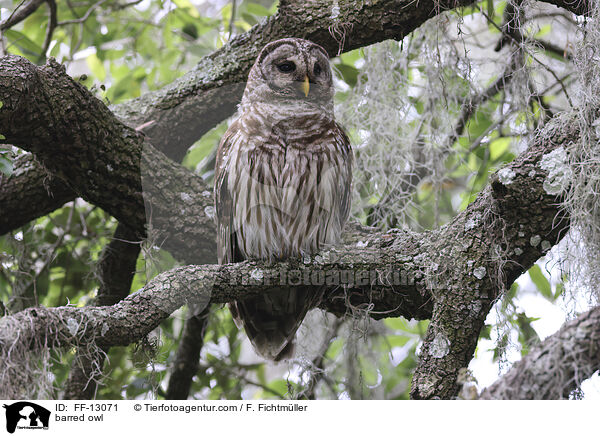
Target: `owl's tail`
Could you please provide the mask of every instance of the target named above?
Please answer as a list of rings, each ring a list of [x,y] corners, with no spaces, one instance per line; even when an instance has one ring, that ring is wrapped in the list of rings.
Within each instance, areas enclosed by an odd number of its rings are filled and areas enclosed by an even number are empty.
[[[258,354],[273,361],[279,361],[292,358],[295,350],[295,335],[308,311],[319,304],[322,294],[313,288],[299,287],[294,287],[283,289],[277,289],[264,294],[238,301],[229,304],[233,317],[239,328],[243,326],[248,337]]]

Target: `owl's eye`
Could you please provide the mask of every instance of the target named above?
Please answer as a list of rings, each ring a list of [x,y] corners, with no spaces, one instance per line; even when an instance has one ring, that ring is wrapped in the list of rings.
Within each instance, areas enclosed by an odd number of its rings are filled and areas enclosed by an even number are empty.
[[[289,62],[284,62],[278,65],[277,64],[277,68],[282,72],[287,73],[294,71],[296,69],[296,65],[292,62],[291,62],[287,61]]]
[[[315,76],[319,75],[322,71],[322,70],[321,66],[317,63],[314,67],[314,74]]]

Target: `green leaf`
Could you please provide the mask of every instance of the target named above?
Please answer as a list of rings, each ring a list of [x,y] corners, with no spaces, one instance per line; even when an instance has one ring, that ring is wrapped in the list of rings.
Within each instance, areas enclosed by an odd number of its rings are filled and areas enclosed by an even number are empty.
[[[0,155],[0,173],[2,173],[8,176],[12,174],[14,168],[13,166],[13,162],[9,159],[4,156]]]
[[[559,298],[559,297],[563,295],[566,289],[564,284],[561,282],[560,282],[556,284],[555,294],[554,292],[553,299],[555,300]]]
[[[476,138],[480,137],[484,133],[485,133],[492,123],[492,121],[488,114],[489,112],[487,108],[483,108],[480,110],[478,110],[476,114],[470,118],[467,125],[469,136],[471,138]]]
[[[551,33],[552,29],[552,25],[550,24],[549,24],[542,26],[540,29],[536,34],[536,38],[540,38],[547,35]]]
[[[25,54],[34,55],[39,55],[43,49],[41,47],[22,33],[11,29],[9,29],[4,31],[4,35],[5,35],[9,42],[15,45],[21,49]]]
[[[268,9],[263,6],[259,4],[253,3],[247,3],[246,6],[246,10],[250,13],[257,16],[269,16],[273,14],[268,10]]]
[[[246,12],[242,12],[241,15],[245,22],[251,25],[254,25],[258,23],[258,22],[255,16],[251,14]]]
[[[505,313],[509,306],[515,306],[512,302],[513,300],[516,296],[520,288],[519,284],[516,282],[514,282],[502,300],[502,311]]]
[[[344,53],[339,57],[344,64],[349,65],[355,65],[355,61],[356,62],[360,59],[364,58],[362,49],[356,49],[351,51]]]
[[[234,24],[235,24],[236,27],[244,31],[245,32],[251,29],[251,28],[253,24],[246,22],[248,21],[240,20],[235,20]]]
[[[182,9],[186,11],[190,16],[196,18],[200,18],[200,15],[198,11],[194,5],[188,0],[174,0],[173,2],[177,7]]]
[[[106,78],[106,70],[103,63],[96,54],[91,54],[93,55],[88,56],[86,60],[87,64],[95,78],[100,82],[104,82]]]
[[[389,343],[390,347],[401,347],[405,345],[410,339],[411,338],[407,336],[397,335],[390,335],[386,337],[387,342]]]
[[[330,345],[326,353],[326,358],[332,360],[336,358],[341,352],[343,347],[344,341],[340,338],[336,338]]]
[[[282,397],[286,395],[288,391],[288,384],[286,380],[280,379],[273,381],[267,385],[270,389],[278,393]],[[267,394],[267,395],[273,397],[273,395],[268,393]]]
[[[488,324],[485,324],[480,333],[480,338],[488,339],[489,341],[491,338],[491,334],[492,326]]]
[[[512,142],[512,138],[499,138],[491,141],[488,147],[490,151],[490,158],[493,162],[498,159],[507,151],[508,151]]]
[[[530,346],[540,342],[540,339],[537,333],[530,323],[539,320],[539,318],[528,317],[525,313],[520,312],[516,314],[515,321],[519,329],[519,341],[522,346],[521,354],[524,355],[528,354]]]
[[[338,63],[340,64],[335,64],[335,68],[341,73],[343,80],[351,86],[355,86],[357,82],[358,76],[358,70],[354,67],[350,65],[342,63]]]
[[[541,269],[538,265],[534,265],[534,266],[530,268],[529,273],[531,279],[534,283],[541,294],[548,300],[553,301],[554,297],[551,285],[549,281],[543,273]]]
[[[194,40],[198,38],[198,33],[197,29],[195,25],[191,23],[187,23],[182,27],[182,32],[190,37],[190,38]]]
[[[489,17],[492,18],[494,17],[494,7],[493,0],[486,0],[487,6],[487,12]]]

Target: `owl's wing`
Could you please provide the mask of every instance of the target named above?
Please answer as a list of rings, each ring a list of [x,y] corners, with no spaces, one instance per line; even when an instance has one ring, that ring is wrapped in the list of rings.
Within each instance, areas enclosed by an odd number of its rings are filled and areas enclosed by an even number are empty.
[[[234,121],[222,138],[218,148],[215,168],[214,185],[215,208],[216,214],[217,236],[217,255],[219,264],[231,263],[244,260],[240,254],[237,245],[237,239],[233,224],[233,218],[235,212],[230,188],[228,185],[229,171],[229,167],[228,163],[230,150],[235,141],[239,140],[239,129],[238,122]]]
[[[343,227],[349,215],[351,205],[352,187],[352,177],[353,153],[350,141],[344,129],[336,122],[334,122],[333,135],[335,146],[340,155],[341,163],[339,170],[341,191],[339,207],[339,213],[340,227]]]

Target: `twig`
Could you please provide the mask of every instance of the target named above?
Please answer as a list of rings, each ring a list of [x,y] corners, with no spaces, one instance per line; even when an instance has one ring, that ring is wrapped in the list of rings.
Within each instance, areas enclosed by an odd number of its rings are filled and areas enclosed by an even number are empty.
[[[126,3],[113,5],[112,8],[114,10],[122,10],[132,6],[134,6],[141,3],[144,0],[136,0]]]
[[[53,33],[56,27],[57,23],[57,8],[55,0],[45,0],[48,4],[49,10],[49,14],[47,27],[45,39],[39,58],[40,63],[45,60],[48,49],[50,44],[52,40]]]
[[[92,12],[108,0],[100,0],[97,2],[89,8],[83,16],[77,19],[68,20],[59,22],[58,21],[57,26],[60,26],[72,24],[80,24],[84,22],[88,19]]]
[[[234,27],[234,23],[236,11],[237,2],[236,0],[232,0],[232,7],[230,21],[229,23],[228,40],[230,40],[233,34]]]
[[[541,46],[544,50],[555,54],[558,56],[568,60],[572,60],[573,56],[571,52],[566,48],[562,48],[549,42],[539,39],[531,39],[535,44]]]

